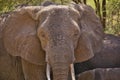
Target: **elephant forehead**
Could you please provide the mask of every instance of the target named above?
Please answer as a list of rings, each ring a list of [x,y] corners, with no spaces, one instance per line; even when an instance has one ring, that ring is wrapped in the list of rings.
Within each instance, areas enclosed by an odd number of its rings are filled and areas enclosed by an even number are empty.
[[[57,6],[54,5],[53,7],[53,5],[48,7],[43,8],[40,12],[40,16],[45,16],[43,15],[47,13],[47,16],[41,18],[46,18],[44,22],[43,24],[42,22],[42,26],[50,25],[46,27],[50,27],[50,29],[48,30],[53,29],[57,30],[57,28],[60,32],[60,28],[63,28],[66,32],[68,29],[69,28],[72,26],[75,26],[76,25],[75,21],[76,23],[79,16],[79,13],[74,9],[68,6],[61,5]],[[74,19],[73,17],[74,15]]]
[[[47,20],[46,21],[44,26],[44,24],[42,25],[46,31],[49,35],[50,36],[51,36],[57,39],[61,40],[62,38],[62,40],[66,38],[63,37],[70,35],[69,34],[76,29],[75,28],[74,26],[75,26],[73,22],[72,21],[71,19],[70,21],[68,17],[68,20],[64,20],[62,17],[62,19],[58,18],[60,19],[56,18],[53,18],[51,17]]]
[[[57,5],[52,5],[50,6],[44,7],[41,11],[41,12],[46,11],[52,12],[54,10],[63,10],[68,9],[68,6],[63,5],[55,6]]]
[[[51,5],[53,6],[45,7],[39,12],[40,16],[43,16],[40,14],[46,14],[47,12],[47,17],[51,17],[55,19],[56,16],[58,20],[59,19],[64,18],[64,19],[71,16],[69,16],[70,14],[69,15],[70,10],[69,12],[69,7],[67,6],[61,5],[57,6],[53,5],[55,6]]]
[[[71,18],[70,12],[68,8],[68,6],[50,6],[52,7],[48,9],[48,12],[44,11],[42,12],[48,13],[48,15],[46,19],[42,25],[43,27],[47,26],[45,27],[48,28],[49,32],[51,29],[53,33],[55,30],[58,34],[59,31],[60,33],[62,29],[62,32],[64,29],[64,32],[70,30],[68,29],[72,29],[75,27],[73,26],[77,26],[76,25],[75,21]]]
[[[39,12],[39,14],[43,13],[47,13],[50,15],[48,16],[53,16],[57,15],[59,18],[61,14],[61,17],[66,18],[64,17],[70,16],[68,17],[78,16],[76,17],[80,16],[79,12],[77,12],[79,11],[74,8],[70,6],[60,5],[53,5],[45,7]],[[72,13],[74,14],[71,14]]]

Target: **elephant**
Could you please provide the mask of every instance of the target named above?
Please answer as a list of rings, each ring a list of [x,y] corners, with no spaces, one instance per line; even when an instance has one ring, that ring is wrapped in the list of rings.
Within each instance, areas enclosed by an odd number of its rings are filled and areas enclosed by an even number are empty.
[[[82,72],[93,69],[98,68],[116,68],[116,67],[120,68],[120,61],[119,63],[120,59],[120,36],[116,36],[111,34],[105,34],[105,37],[103,42],[103,46],[102,50],[98,53],[96,53],[94,57],[86,61],[80,63],[76,63],[75,65],[75,69],[76,75]]]
[[[8,17],[9,13],[5,13],[1,15],[0,18],[0,80],[24,80],[24,76],[22,71],[21,60],[20,62],[20,57],[15,57],[9,54],[8,53],[5,49],[3,42],[3,39],[2,32],[4,28],[3,24],[7,17]]]
[[[87,60],[93,57],[95,53],[100,51],[102,46],[103,40],[103,34],[104,36],[102,25],[99,18],[98,18],[93,9],[93,8],[87,5],[83,4],[72,4],[68,5],[57,5],[37,6],[30,6],[19,8],[15,10],[12,12],[4,23],[5,27],[3,31],[3,41],[6,51],[11,55],[15,57],[20,57],[21,59],[22,67],[25,80],[46,80],[46,79],[50,80],[50,74],[54,75],[53,76],[53,80],[66,80],[68,79],[69,71],[71,71],[71,75],[75,76],[74,75],[73,63],[82,62]],[[74,77],[71,78],[74,79]]]
[[[97,68],[95,69],[86,71],[82,73],[77,76],[78,78],[78,80],[119,80],[120,78],[120,68]]]

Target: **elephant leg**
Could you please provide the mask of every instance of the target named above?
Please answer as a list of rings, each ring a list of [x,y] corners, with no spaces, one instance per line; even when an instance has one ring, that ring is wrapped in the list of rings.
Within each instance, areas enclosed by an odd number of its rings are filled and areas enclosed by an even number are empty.
[[[22,65],[25,78],[25,80],[46,80],[46,65],[36,65],[29,62],[23,59],[22,60]]]

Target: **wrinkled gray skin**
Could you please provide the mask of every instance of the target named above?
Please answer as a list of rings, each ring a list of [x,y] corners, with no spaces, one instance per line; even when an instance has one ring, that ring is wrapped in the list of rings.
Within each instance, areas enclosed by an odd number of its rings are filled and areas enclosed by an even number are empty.
[[[9,54],[13,56],[17,56],[21,57],[23,73],[24,73],[25,80],[46,80],[46,64],[47,62],[50,66],[52,70],[53,74],[53,80],[67,80],[68,78],[69,67],[71,63],[77,62],[81,62],[89,59],[94,56],[94,53],[99,51],[100,50],[102,45],[103,33],[102,26],[100,22],[93,9],[89,6],[88,6],[81,4],[79,5],[75,4],[72,6],[54,5],[45,7],[43,6],[32,6],[20,8],[14,11],[8,18],[4,23],[5,27],[3,31],[3,39],[5,48]]]
[[[86,71],[82,73],[77,76],[78,78],[78,80],[119,80],[120,78],[120,68],[96,68],[98,69],[94,69],[92,70]]]
[[[5,20],[9,14],[10,13],[5,13],[7,14],[2,14],[0,17],[0,80],[24,80],[24,76],[22,71],[21,60],[20,62],[20,57],[14,57],[9,54],[8,53],[5,49],[3,42],[3,38],[2,33],[4,26],[3,25],[3,21],[5,21]]]
[[[95,55],[94,57],[87,61],[80,63],[75,64],[75,68],[76,74],[78,74],[87,70],[89,70],[97,68],[111,68],[120,67],[120,61],[119,63],[120,59],[120,36],[115,36],[110,34],[106,34],[105,37],[104,43],[104,47],[103,47],[102,51],[96,54]]]

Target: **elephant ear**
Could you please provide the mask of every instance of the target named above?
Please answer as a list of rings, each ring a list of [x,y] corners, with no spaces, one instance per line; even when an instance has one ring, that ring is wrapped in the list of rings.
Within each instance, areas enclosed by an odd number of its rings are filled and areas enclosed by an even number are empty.
[[[38,11],[42,8],[39,6],[28,6],[30,7],[25,7],[18,9],[11,13],[5,24],[7,24],[4,26],[6,26],[4,30],[4,45],[6,49],[8,52],[9,53],[14,56],[19,56],[24,59],[32,63],[34,63],[40,65],[44,64],[45,62],[45,54],[42,48],[41,47],[39,39],[38,39],[36,31],[37,31],[37,18],[38,16],[36,15]]]
[[[89,6],[82,4],[75,4],[74,6],[79,12],[81,16],[79,20],[79,23],[78,23],[80,27],[81,31],[81,34],[79,39],[78,42],[77,48],[75,49],[75,53],[76,61],[74,62],[81,62],[89,59],[93,57],[94,55],[94,53],[99,52],[101,50],[103,37],[103,30],[102,25],[99,19],[92,8]]]

